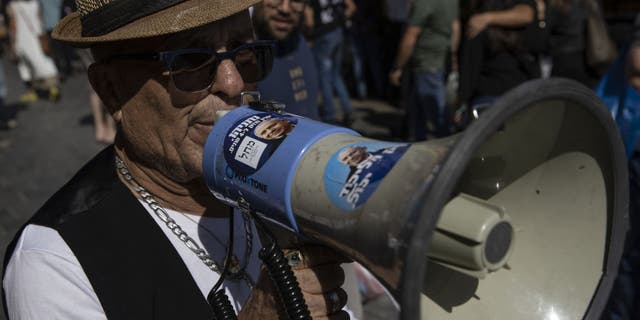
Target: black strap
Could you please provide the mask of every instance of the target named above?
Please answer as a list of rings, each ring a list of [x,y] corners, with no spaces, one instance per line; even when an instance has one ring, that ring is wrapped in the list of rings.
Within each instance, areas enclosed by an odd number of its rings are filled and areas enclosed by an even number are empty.
[[[186,0],[139,0],[135,1],[127,0],[115,0],[81,17],[82,27],[82,36],[87,37],[92,37],[101,36],[110,32],[135,20],[162,10],[185,1]]]

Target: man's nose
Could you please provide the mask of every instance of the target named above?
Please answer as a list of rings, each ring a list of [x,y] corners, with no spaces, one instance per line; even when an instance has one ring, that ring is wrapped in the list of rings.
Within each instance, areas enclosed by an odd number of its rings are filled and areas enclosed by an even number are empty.
[[[218,94],[222,93],[229,97],[239,97],[245,85],[243,80],[233,61],[226,58],[225,60],[221,61],[216,70],[215,79],[213,84],[210,90],[212,94]]]
[[[282,0],[279,6],[278,7],[279,10],[283,12],[291,12],[291,5],[290,0]]]

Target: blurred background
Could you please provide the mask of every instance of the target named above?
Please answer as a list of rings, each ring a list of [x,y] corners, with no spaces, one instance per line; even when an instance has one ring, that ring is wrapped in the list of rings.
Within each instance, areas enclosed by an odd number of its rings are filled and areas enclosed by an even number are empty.
[[[594,90],[612,110],[612,115],[620,127],[628,154],[632,189],[631,230],[618,282],[607,319],[640,319],[640,251],[636,235],[637,231],[638,171],[638,138],[640,134],[640,30],[640,0],[337,0],[266,0],[252,11],[258,37],[278,40],[276,60],[293,57],[293,64],[275,65],[274,75],[259,86],[264,96],[287,102],[288,111],[353,129],[368,137],[389,141],[420,141],[443,137],[462,131],[501,95],[522,82],[536,78],[555,77],[571,78]],[[115,125],[88,83],[85,71],[92,62],[88,50],[71,48],[50,38],[50,33],[61,18],[76,9],[73,0],[3,0],[0,27],[0,253],[4,256],[5,247],[23,223],[90,158],[113,141]],[[396,314],[384,293],[367,274],[358,273],[363,306],[362,319],[389,319]]]

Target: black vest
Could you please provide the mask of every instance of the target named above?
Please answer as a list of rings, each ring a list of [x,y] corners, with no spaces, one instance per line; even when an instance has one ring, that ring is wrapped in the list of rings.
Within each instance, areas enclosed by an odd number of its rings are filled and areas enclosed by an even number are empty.
[[[57,230],[76,256],[93,287],[108,318],[114,319],[213,319],[213,312],[176,250],[153,219],[133,195],[118,178],[114,163],[115,155],[113,147],[108,147],[88,163],[26,223],[50,227]],[[24,225],[7,248],[4,261],[5,270]],[[5,295],[3,290],[2,295],[6,311]]]

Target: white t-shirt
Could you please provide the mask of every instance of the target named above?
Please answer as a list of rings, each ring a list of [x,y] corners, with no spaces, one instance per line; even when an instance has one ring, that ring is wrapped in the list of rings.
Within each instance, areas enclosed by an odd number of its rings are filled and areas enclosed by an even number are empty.
[[[21,235],[6,270],[6,276],[3,284],[6,294],[9,317],[14,319],[106,319],[102,306],[79,262],[66,243],[55,229],[36,225],[28,225]],[[219,263],[225,258],[229,227],[228,219],[203,217],[183,214],[172,210],[166,210],[181,228],[213,257]],[[218,274],[212,271],[180,240],[170,230],[150,209],[145,203],[141,202],[179,253],[205,298],[219,278]],[[226,280],[224,284],[225,290],[237,313],[248,297],[250,290],[244,280]],[[242,265],[245,261],[246,241],[244,222],[240,213],[236,212],[234,222],[234,253]],[[246,271],[255,283],[259,273],[260,263],[257,252],[261,249],[259,238],[254,225],[252,223],[253,237],[252,252]]]

